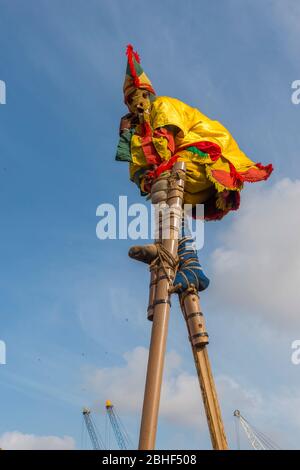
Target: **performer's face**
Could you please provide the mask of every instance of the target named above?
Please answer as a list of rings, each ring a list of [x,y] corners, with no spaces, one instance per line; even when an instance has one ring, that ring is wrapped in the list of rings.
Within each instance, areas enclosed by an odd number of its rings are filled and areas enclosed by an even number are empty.
[[[136,115],[142,116],[145,113],[149,113],[151,105],[149,93],[146,90],[138,89],[137,90],[130,94],[127,99],[127,105],[130,112]]]

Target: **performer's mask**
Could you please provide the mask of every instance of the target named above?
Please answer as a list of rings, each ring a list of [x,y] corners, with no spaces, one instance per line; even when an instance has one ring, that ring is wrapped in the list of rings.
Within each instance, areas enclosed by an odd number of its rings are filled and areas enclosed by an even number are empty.
[[[146,115],[148,114],[149,116],[151,105],[150,96],[149,92],[143,89],[137,89],[127,97],[127,105],[130,112],[138,116]]]

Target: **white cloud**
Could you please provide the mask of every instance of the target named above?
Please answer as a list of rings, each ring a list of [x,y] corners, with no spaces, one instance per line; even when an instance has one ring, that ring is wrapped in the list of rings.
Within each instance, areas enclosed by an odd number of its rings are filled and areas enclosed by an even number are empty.
[[[244,379],[237,380],[227,375],[216,376],[216,383],[226,430],[231,448],[235,448],[236,440],[233,413],[235,409],[239,409],[244,416],[261,431],[282,447],[297,448],[298,443],[296,437],[300,430],[300,404],[300,395],[298,390],[279,387],[268,393],[248,385]],[[203,443],[207,434],[207,426],[202,404],[197,376],[183,371],[181,357],[173,351],[167,354],[160,411],[161,424],[172,425],[173,434],[191,431],[199,444]],[[115,404],[121,416],[128,415],[136,417],[138,424],[141,411],[148,351],[144,348],[138,347],[124,355],[125,362],[124,366],[90,370],[87,376],[87,380],[92,392],[97,398],[93,410],[103,409],[104,402],[108,397]],[[247,448],[247,441],[244,437],[243,444]]]
[[[138,347],[124,355],[125,362],[124,366],[91,370],[87,378],[88,385],[100,399],[97,403],[94,408],[103,408],[103,404],[106,399],[110,399],[124,414],[129,413],[140,413],[142,408],[142,403],[147,363],[148,350],[142,347]],[[175,351],[167,352],[160,410],[160,416],[168,422],[188,426],[202,427],[204,421],[198,382],[196,376],[184,372],[181,367],[181,358]]]
[[[299,449],[300,415],[300,394],[298,389],[294,387],[281,386],[270,392],[246,385],[243,378],[243,385],[231,377],[223,375],[217,378],[217,386],[222,407],[223,416],[228,437],[232,447],[236,445],[236,440],[235,429],[233,425],[233,411],[238,408],[242,415],[257,429],[274,442],[282,449]],[[242,431],[243,439],[240,441],[243,443],[242,448],[246,448],[250,445]]]
[[[93,409],[102,409],[106,399],[110,399],[113,403],[117,403],[119,408],[127,412],[137,411],[141,403],[141,390],[145,375],[145,369],[147,358],[147,350],[141,347],[137,347],[132,351],[124,354],[125,366],[98,369],[94,369],[89,371],[86,378],[88,387],[93,391],[99,399]]]
[[[124,413],[141,413],[148,354],[148,350],[142,347],[138,347],[124,354],[125,362],[124,366],[89,370],[86,379],[91,390],[98,397],[93,409],[96,411],[102,408],[106,399],[110,399]],[[160,416],[170,423],[174,422],[189,427],[199,426],[199,422],[203,422],[204,418],[198,381],[197,377],[182,370],[182,359],[175,351],[167,352],[160,410]],[[260,402],[254,392],[244,393],[239,385],[233,380],[226,376],[219,376],[218,381],[218,388],[224,396],[228,393],[231,397],[243,395],[242,404],[246,403],[249,408],[256,402]]]
[[[300,213],[299,209],[300,193],[300,180],[292,181],[287,178],[270,187],[260,187],[246,194],[242,202],[242,208],[237,218],[222,235],[222,244],[214,252],[212,256],[212,287],[220,300],[231,310],[248,312],[253,316],[259,315],[276,322],[280,322],[283,328],[297,324],[299,325],[299,314],[300,294],[299,290],[300,276]]]
[[[0,437],[0,447],[5,450],[70,450],[75,449],[75,442],[73,438],[69,436],[60,437],[56,436],[40,436],[32,434],[25,434],[18,431],[14,431],[12,432],[7,432],[3,433]]]

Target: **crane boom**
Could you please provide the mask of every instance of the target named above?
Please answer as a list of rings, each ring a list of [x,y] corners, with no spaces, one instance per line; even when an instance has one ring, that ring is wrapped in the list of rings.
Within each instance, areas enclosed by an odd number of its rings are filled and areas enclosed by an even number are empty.
[[[241,414],[239,410],[235,410],[234,415],[239,421],[245,433],[248,438],[253,449],[258,450],[279,450],[279,447],[268,438],[264,434],[253,428],[250,424]]]
[[[107,400],[105,405],[107,413],[108,416],[115,436],[119,449],[124,450],[128,449],[128,444],[129,444],[127,436],[125,436],[120,427],[119,419],[114,410],[114,408],[110,400]]]
[[[265,446],[263,444],[257,436],[253,431],[251,427],[243,417],[240,413],[240,411],[235,409],[234,416],[238,418],[240,423],[244,430],[250,442],[250,443],[255,450],[266,450]]]
[[[90,437],[93,447],[94,450],[101,450],[105,449],[105,447],[101,439],[97,434],[91,415],[91,411],[89,409],[85,408],[84,408],[82,412],[86,427]]]

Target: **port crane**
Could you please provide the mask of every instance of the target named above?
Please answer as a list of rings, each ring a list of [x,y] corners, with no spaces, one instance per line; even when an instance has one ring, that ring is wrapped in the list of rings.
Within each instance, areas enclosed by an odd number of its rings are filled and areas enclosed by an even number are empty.
[[[106,412],[116,440],[120,450],[132,449],[133,446],[124,426],[121,421],[111,401],[107,400],[105,404]]]
[[[254,450],[280,450],[280,448],[269,438],[249,423],[247,419],[243,416],[241,414],[239,410],[234,410],[234,416],[237,420],[238,423],[244,431],[251,445]]]
[[[105,447],[104,442],[96,426],[91,414],[91,410],[87,408],[83,408],[83,409],[82,413],[87,430],[94,450],[105,450]]]

